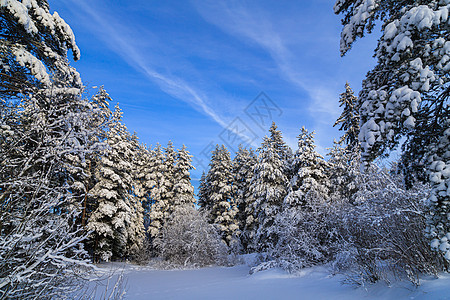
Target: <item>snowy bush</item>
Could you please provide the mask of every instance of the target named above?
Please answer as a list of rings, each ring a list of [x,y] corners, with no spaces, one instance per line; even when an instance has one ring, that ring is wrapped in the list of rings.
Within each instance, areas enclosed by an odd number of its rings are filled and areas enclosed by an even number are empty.
[[[426,219],[426,199],[430,190],[426,185],[417,184],[409,190],[404,189],[402,178],[383,169],[371,168],[373,169],[360,176],[359,181],[360,189],[355,196],[357,205],[348,205],[339,212],[339,218],[343,221],[338,228],[341,244],[346,245],[337,256],[341,259],[337,267],[342,268],[342,256],[347,256],[347,265],[354,268],[349,274],[349,281],[360,284],[383,280],[389,283],[393,276],[397,278],[406,278],[418,286],[420,274],[436,274],[445,269],[445,262],[439,257],[435,256],[427,241],[424,231]]]
[[[333,208],[321,200],[309,200],[309,205],[301,209],[286,209],[276,217],[274,229],[279,237],[277,244],[268,250],[268,258],[276,261],[276,265],[290,272],[295,272],[303,268],[325,263],[331,260],[337,246],[337,234],[334,223],[336,220],[332,216]]]
[[[148,238],[145,238],[143,242],[142,247],[136,251],[132,257],[133,264],[134,263],[135,263],[139,265],[147,265],[150,260],[153,256],[154,252],[152,248],[152,244]]]
[[[404,188],[403,178],[392,171],[372,166],[364,173],[360,173],[354,180],[359,190],[349,199],[345,198],[340,201],[326,202],[312,192],[303,207],[286,207],[277,215],[274,225],[270,228],[278,238],[277,244],[269,248],[264,261],[254,268],[252,272],[280,266],[289,272],[296,272],[303,268],[330,262],[336,272],[347,274],[347,282],[362,284],[383,281],[389,283],[394,279],[407,279],[418,286],[420,274],[435,274],[448,268],[444,259],[435,255],[429,245],[424,231],[427,211],[426,199],[430,191],[428,186],[417,183],[409,190]]]
[[[185,206],[177,207],[163,227],[161,237],[155,239],[154,243],[161,257],[169,263],[173,267],[185,267],[190,266],[199,267],[216,264],[221,264],[225,263],[227,250],[226,246],[223,242],[215,226],[208,223],[207,219],[200,213],[191,206]]]

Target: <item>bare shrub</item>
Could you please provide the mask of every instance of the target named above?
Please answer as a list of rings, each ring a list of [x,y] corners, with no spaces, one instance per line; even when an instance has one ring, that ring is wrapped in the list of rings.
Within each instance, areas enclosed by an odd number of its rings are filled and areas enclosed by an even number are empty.
[[[132,258],[134,263],[138,264],[139,265],[147,265],[152,257],[153,255],[152,246],[149,240],[150,239],[145,238],[143,242],[142,246],[139,250],[135,252]]]
[[[385,170],[373,170],[362,177],[362,187],[356,195],[358,206],[349,205],[340,211],[342,222],[339,229],[342,239],[341,243],[346,244],[348,249],[354,249],[349,258],[353,267],[347,274],[347,281],[355,284],[373,283],[379,281],[384,281],[389,284],[394,279],[407,279],[416,285],[420,284],[419,278],[421,274],[427,274],[436,275],[447,268],[444,261],[432,251],[424,232],[425,225],[426,205],[425,200],[429,191],[429,187],[419,184],[406,191],[403,185],[402,178]]]
[[[304,267],[308,267],[329,262],[337,251],[338,243],[339,239],[335,224],[336,220],[334,217],[335,212],[335,208],[321,199],[309,199],[308,203],[303,207],[286,209],[278,215],[272,228],[275,234],[278,238],[276,245],[268,250],[267,255],[267,261],[260,266],[263,269],[273,266],[281,267],[289,272],[296,272]]]
[[[163,227],[161,237],[154,240],[154,244],[156,247],[160,256],[173,267],[199,267],[216,264],[224,264],[226,261],[227,247],[222,241],[215,226],[208,223],[205,217],[191,206],[182,206],[175,209],[175,210]]]

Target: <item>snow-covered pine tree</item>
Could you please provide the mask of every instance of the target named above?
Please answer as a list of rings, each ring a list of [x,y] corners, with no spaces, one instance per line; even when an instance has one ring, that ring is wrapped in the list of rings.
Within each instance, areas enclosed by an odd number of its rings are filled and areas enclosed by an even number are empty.
[[[155,159],[154,164],[155,171],[154,175],[156,180],[155,182],[154,191],[152,189],[152,198],[154,202],[151,207],[150,212],[150,225],[148,229],[151,238],[153,239],[159,236],[162,227],[170,215],[173,202],[174,192],[174,182],[176,153],[173,145],[171,141],[169,141],[167,147],[164,148],[164,154],[158,146],[155,150]]]
[[[320,154],[315,151],[314,132],[309,133],[303,126],[300,134],[298,137],[298,149],[294,155],[293,164],[293,176],[290,181],[289,188],[289,193],[285,199],[284,202],[288,208],[304,208],[309,205],[313,201],[323,201],[328,199],[329,195],[330,181],[327,173],[329,168],[329,165]]]
[[[210,204],[209,197],[209,191],[208,184],[206,178],[206,174],[203,170],[199,183],[199,190],[197,195],[198,197],[198,204],[204,211],[208,211],[210,210],[212,205]]]
[[[125,125],[121,123],[122,113],[117,104],[113,116],[113,121],[108,132],[107,139],[108,146],[105,150],[99,165],[95,171],[97,182],[90,192],[93,198],[98,204],[96,210],[91,214],[87,227],[92,233],[92,237],[94,241],[95,259],[106,261],[116,258],[122,258],[133,254],[133,252],[142,247],[144,236],[143,222],[136,222],[137,219],[142,220],[142,207],[140,201],[133,195],[132,162],[136,150],[135,145]]]
[[[51,15],[48,0],[37,0],[26,1],[10,0],[0,2],[0,96],[19,98],[36,87],[49,87],[58,88],[62,86],[81,88],[82,83],[78,72],[70,66],[67,57],[68,49],[72,50],[74,60],[79,60],[80,52],[75,42],[75,38],[69,25],[55,12]],[[52,81],[52,76],[56,76],[59,82]]]
[[[163,173],[164,175],[164,179],[161,183],[161,197],[162,201],[166,201],[166,202],[170,211],[170,205],[173,199],[174,193],[174,186],[175,180],[174,182],[175,168],[176,156],[177,154],[173,145],[172,141],[169,141],[167,145],[164,149],[164,153],[165,157],[164,162],[164,169]]]
[[[172,214],[176,206],[185,205],[190,205],[194,207],[196,200],[194,196],[194,188],[191,183],[190,172],[194,168],[192,165],[192,155],[190,155],[185,145],[183,145],[177,152],[174,174],[173,201],[170,209]]]
[[[83,186],[79,185],[78,191],[74,191],[74,194],[78,194],[83,198],[82,205],[82,213],[78,221],[84,228],[90,215],[96,207],[96,202],[91,200],[93,199],[87,196],[89,191],[95,184],[95,180],[94,171],[101,159],[101,155],[102,151],[106,145],[105,141],[107,132],[112,115],[109,105],[111,99],[109,95],[103,87],[100,87],[95,95],[91,98],[89,109],[91,113],[91,118],[84,118],[88,124],[89,128],[96,130],[96,134],[92,135],[89,140],[89,144],[96,148],[89,153],[82,159],[72,156],[74,167],[70,169],[73,176],[77,176],[80,178],[79,182],[84,184]],[[80,179],[84,177],[84,180]]]
[[[233,242],[233,238],[238,232],[239,227],[236,220],[237,207],[233,197],[233,182],[232,163],[229,152],[223,144],[220,148],[217,144],[215,150],[213,150],[210,165],[209,163],[210,168],[207,174],[206,179],[208,190],[208,201],[206,202],[207,206],[202,206],[201,209],[207,213],[210,223],[218,225],[223,240],[229,245]]]
[[[245,251],[247,251],[248,245],[253,238],[254,228],[255,222],[253,202],[253,196],[250,190],[251,182],[253,175],[253,168],[258,160],[253,150],[244,148],[240,145],[233,162],[233,172],[234,180],[233,184],[234,188],[234,198],[238,208],[236,218],[239,224],[241,243]]]
[[[144,209],[143,204],[145,201],[145,192],[142,185],[136,179],[136,172],[140,170],[144,161],[138,162],[136,156],[143,153],[145,155],[142,151],[143,149],[139,142],[136,132],[134,132],[130,139],[131,148],[132,152],[130,157],[132,168],[131,174],[132,186],[129,192],[131,194],[130,201],[130,206],[132,211],[131,220],[131,225],[128,229],[127,254],[132,257],[137,257],[140,253],[144,246],[144,242],[146,238],[144,223]]]
[[[341,142],[334,141],[333,147],[328,149],[329,151],[328,156],[330,157],[328,161],[328,176],[330,179],[330,190],[332,202],[353,202],[353,196],[358,190],[357,180],[356,179],[360,173],[360,153],[356,147],[353,152],[349,152],[347,147],[343,147]]]
[[[287,145],[283,139],[281,131],[280,131],[275,123],[276,122],[272,122],[269,132],[270,137],[273,148],[280,158],[283,160],[284,164],[285,173],[288,178],[292,175],[293,170],[292,169],[292,162],[293,156],[292,149]]]
[[[352,196],[358,191],[356,179],[359,175],[360,169],[360,143],[358,139],[358,135],[360,130],[359,124],[360,120],[358,108],[357,107],[358,101],[347,81],[345,87],[346,91],[340,95],[340,107],[343,107],[343,111],[340,116],[336,121],[334,126],[341,124],[339,130],[344,132],[338,142],[334,141],[333,147],[328,149],[329,163],[329,169],[328,173],[331,185],[330,189],[333,202],[353,202]]]
[[[447,135],[450,129],[448,120],[450,115],[449,96],[450,67],[448,59],[448,32],[449,10],[448,1],[434,0],[423,1],[337,0],[334,7],[335,13],[344,15],[342,22],[344,26],[341,35],[341,54],[344,55],[351,47],[356,38],[371,32],[378,19],[382,21],[382,34],[374,54],[378,61],[374,69],[368,72],[359,96],[359,103],[361,122],[361,131],[359,137],[361,144],[363,160],[369,162],[397,146],[402,137],[407,137],[403,147],[402,164],[405,174],[422,174],[426,171],[428,176],[424,179],[434,186],[430,197],[431,213],[427,230],[431,240],[432,247],[450,260],[450,222],[447,217],[450,212],[448,204],[450,197],[450,158],[449,154],[450,146]]]
[[[252,180],[251,191],[254,198],[253,206],[257,224],[255,224],[256,233],[249,233],[254,238],[250,247],[255,250],[259,251],[263,251],[277,243],[278,238],[276,231],[273,227],[276,215],[281,211],[282,204],[287,192],[289,182],[287,174],[287,165],[286,161],[289,157],[290,149],[285,144],[282,138],[282,134],[273,123],[269,131],[270,137],[265,136],[261,146],[258,150],[258,160],[253,170],[254,172]]]
[[[149,214],[152,201],[151,194],[152,188],[156,185],[152,175],[152,157],[155,153],[144,144],[139,144],[138,149],[134,158],[134,167],[133,178],[135,186],[134,187],[134,191],[135,195],[139,198],[143,208],[144,214],[144,227],[148,229],[149,223]]]
[[[359,133],[360,129],[359,125],[360,119],[357,104],[358,100],[350,86],[346,81],[345,87],[345,91],[340,96],[340,107],[343,107],[343,111],[333,126],[336,126],[340,124],[339,130],[344,131],[344,133],[341,137],[339,141],[341,145],[344,141],[349,151],[353,151],[355,149],[359,149],[360,145],[358,138]]]
[[[149,225],[147,231],[150,237],[155,237],[157,236],[162,225],[163,216],[161,212],[160,205],[163,183],[164,179],[164,171],[165,167],[164,162],[165,158],[163,150],[159,142],[153,150],[150,158],[149,173],[150,179],[148,183],[151,188],[151,202],[149,208],[148,216],[145,218],[149,220]]]
[[[272,145],[272,147],[278,155],[283,161],[288,161],[292,156],[292,150],[285,142],[283,138],[282,133],[278,128],[278,127],[275,122],[272,122],[272,124],[269,130],[270,141]]]

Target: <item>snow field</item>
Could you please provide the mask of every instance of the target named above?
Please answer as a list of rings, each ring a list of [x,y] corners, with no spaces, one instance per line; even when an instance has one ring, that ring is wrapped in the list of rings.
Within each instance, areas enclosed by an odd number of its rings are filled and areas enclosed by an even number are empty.
[[[124,275],[127,286],[125,299],[139,300],[144,299],[261,299],[394,299],[450,299],[450,274],[444,274],[438,279],[427,277],[422,280],[422,285],[417,288],[413,286],[408,282],[396,282],[390,287],[383,283],[378,283],[370,286],[358,287],[341,283],[346,278],[342,275],[330,275],[330,271],[325,267],[317,267],[304,269],[299,274],[291,275],[280,269],[271,269],[249,275],[250,266],[240,265],[232,267],[211,267],[199,269],[183,270],[159,270],[148,267],[142,267],[126,264],[106,264],[101,267],[106,270],[112,266],[124,268]]]

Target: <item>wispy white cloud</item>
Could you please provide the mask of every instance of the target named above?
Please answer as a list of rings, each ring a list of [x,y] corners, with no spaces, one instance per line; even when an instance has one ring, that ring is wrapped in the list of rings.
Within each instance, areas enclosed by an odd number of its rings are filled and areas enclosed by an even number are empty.
[[[208,116],[223,128],[231,131],[239,136],[245,141],[252,139],[244,133],[229,126],[230,122],[234,116],[224,116],[211,107],[212,105],[203,91],[196,88],[185,80],[174,75],[167,75],[159,72],[148,63],[146,58],[134,41],[127,38],[127,32],[131,32],[133,28],[128,28],[122,24],[115,23],[111,23],[112,16],[108,17],[99,13],[99,11],[93,8],[83,0],[70,0],[75,4],[79,6],[93,21],[94,27],[113,50],[117,53],[131,66],[145,75],[150,80],[155,83],[166,93],[189,104],[196,109]],[[227,102],[226,98],[221,100],[221,102]]]
[[[312,64],[306,65],[293,52],[290,48],[290,43],[294,40],[299,40],[301,33],[301,28],[295,32],[285,30],[279,21],[281,16],[271,16],[269,11],[263,9],[256,5],[249,6],[240,1],[194,1],[197,10],[204,19],[220,28],[225,32],[231,35],[257,45],[264,49],[270,56],[277,67],[281,77],[291,84],[309,95],[310,101],[308,107],[309,113],[314,122],[316,131],[327,131],[339,114],[338,96],[339,92],[337,82],[327,82],[323,77],[315,78],[310,74],[317,71],[310,69]],[[319,142],[324,142],[323,134],[319,134]],[[320,150],[324,152],[324,147],[319,146]],[[295,48],[296,53],[302,49]],[[312,31],[311,27],[304,31]]]
[[[271,18],[267,12],[257,6],[247,7],[240,1],[202,1],[200,2],[195,2],[197,9],[204,19],[220,28],[229,34],[240,37],[255,43],[260,46],[268,52],[278,67],[280,75],[293,84],[304,91],[308,92],[313,101],[319,104],[318,111],[325,111],[325,107],[331,114],[336,106],[329,101],[325,101],[322,96],[332,94],[327,90],[326,84],[322,84],[316,80],[310,77],[309,70],[298,61],[298,56],[294,55],[291,50],[287,45],[285,33],[275,29],[281,27],[276,24],[277,16]],[[287,37],[295,40],[302,33],[297,31],[295,36]]]
[[[118,29],[118,24],[112,25],[104,15],[100,15],[99,12],[82,0],[72,1],[80,6],[97,24],[101,30],[102,34],[115,51],[133,67],[142,72],[152,81],[158,84],[161,89],[172,96],[180,100],[187,102],[195,108],[200,110],[210,117],[222,127],[227,127],[227,122],[222,117],[209,106],[205,97],[201,92],[196,90],[182,79],[175,76],[168,76],[158,72],[146,63],[143,56],[136,47],[134,43],[126,38],[126,32],[130,32],[131,28]]]

